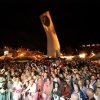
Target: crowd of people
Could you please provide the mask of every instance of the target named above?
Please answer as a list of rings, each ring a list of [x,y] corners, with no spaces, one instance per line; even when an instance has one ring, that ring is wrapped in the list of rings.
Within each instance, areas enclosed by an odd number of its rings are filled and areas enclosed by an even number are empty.
[[[100,64],[95,64],[90,61],[91,60],[83,59],[75,59],[71,60],[61,59],[60,58],[56,60],[54,59],[45,59],[38,61],[31,61],[23,63],[13,62],[8,61],[0,62],[0,100],[100,100]]]

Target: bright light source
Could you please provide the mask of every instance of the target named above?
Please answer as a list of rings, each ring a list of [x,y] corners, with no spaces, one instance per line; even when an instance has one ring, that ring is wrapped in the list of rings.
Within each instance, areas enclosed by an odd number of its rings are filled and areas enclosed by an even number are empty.
[[[50,55],[49,58],[52,58]]]
[[[85,58],[86,54],[84,53],[83,53],[78,56],[81,58]]]
[[[92,54],[91,52],[92,56],[95,56],[95,53],[92,52]]]
[[[73,60],[71,59],[75,56],[68,56],[66,58],[69,60]]]
[[[25,55],[23,54],[22,52],[20,55],[21,57]]]
[[[9,51],[4,51],[4,55],[7,56],[9,53]]]
[[[60,56],[60,58],[66,58],[68,60],[72,60],[73,57],[74,59],[74,56]]]
[[[64,54],[60,53],[60,57],[61,56]]]

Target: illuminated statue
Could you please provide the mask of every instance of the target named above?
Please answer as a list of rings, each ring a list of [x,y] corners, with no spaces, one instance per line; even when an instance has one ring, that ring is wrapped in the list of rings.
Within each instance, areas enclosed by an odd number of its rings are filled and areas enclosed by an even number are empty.
[[[46,33],[47,37],[47,55],[50,56],[56,57],[58,55],[59,57],[60,50],[60,46],[58,38],[56,33],[55,30],[51,17],[49,11],[46,12],[41,15],[40,16],[41,21]]]

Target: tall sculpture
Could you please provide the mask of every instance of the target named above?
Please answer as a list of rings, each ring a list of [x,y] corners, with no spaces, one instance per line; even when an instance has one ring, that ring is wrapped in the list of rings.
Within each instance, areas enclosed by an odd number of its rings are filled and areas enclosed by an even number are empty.
[[[49,11],[46,12],[41,15],[40,16],[41,21],[43,26],[46,33],[47,39],[47,56],[51,56],[54,57],[59,56],[60,52],[60,46],[58,38],[56,33],[55,30],[51,17]]]

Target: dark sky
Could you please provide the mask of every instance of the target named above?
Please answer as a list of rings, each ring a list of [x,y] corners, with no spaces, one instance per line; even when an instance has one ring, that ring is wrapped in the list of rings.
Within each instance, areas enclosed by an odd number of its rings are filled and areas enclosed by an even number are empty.
[[[49,10],[53,21],[56,32],[58,36],[62,51],[68,46],[70,46],[74,48],[76,48],[80,45],[83,44],[96,43],[100,43],[100,38],[99,40],[98,36],[100,32],[100,3],[98,2],[79,2],[63,0],[33,0],[33,2],[0,2],[0,16],[1,14],[0,21],[0,44],[0,48],[2,48],[5,44],[14,48],[21,47],[29,48],[33,50],[47,51],[46,50],[46,44],[47,40],[46,35],[41,22],[39,16],[46,11]]]

